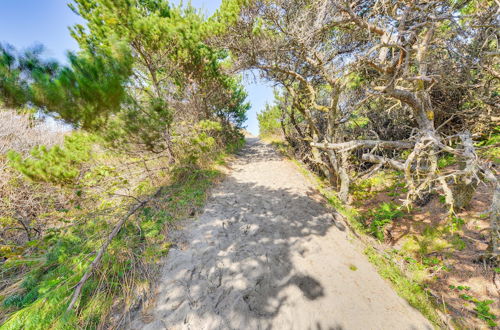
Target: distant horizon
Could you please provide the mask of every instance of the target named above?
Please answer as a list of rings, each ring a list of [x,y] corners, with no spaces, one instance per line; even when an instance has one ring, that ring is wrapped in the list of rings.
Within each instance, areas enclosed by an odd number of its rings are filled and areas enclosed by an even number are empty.
[[[79,23],[84,23],[83,19],[71,11],[65,0],[25,0],[21,2],[17,0],[1,0],[0,5],[0,43],[12,45],[19,51],[38,45],[43,45],[45,49],[44,56],[49,59],[54,59],[62,63],[67,64],[67,52],[78,51],[79,47],[76,41],[70,36],[69,27]],[[246,129],[256,136],[259,135],[257,113],[263,110],[266,103],[270,103],[274,100],[273,89],[270,83],[261,80],[257,75],[256,80],[244,78],[243,83],[248,94],[247,101],[252,105],[247,114],[248,119],[245,123]],[[199,8],[208,16],[212,15],[222,2],[218,0],[192,0],[191,3],[194,7]],[[182,0],[170,1],[175,4],[179,4]]]

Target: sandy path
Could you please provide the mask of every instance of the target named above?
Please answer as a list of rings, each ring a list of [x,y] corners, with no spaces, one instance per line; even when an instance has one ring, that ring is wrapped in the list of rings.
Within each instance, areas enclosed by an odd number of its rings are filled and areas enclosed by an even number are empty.
[[[381,278],[355,245],[349,241],[344,227],[334,222],[331,212],[313,197],[315,193],[311,185],[290,162],[283,160],[268,146],[256,139],[249,139],[227,178],[215,188],[203,214],[195,221],[186,221],[184,230],[174,233],[175,246],[170,251],[158,286],[155,306],[132,321],[130,328],[135,329],[326,329],[431,329],[429,322],[394,292],[388,283]],[[356,266],[357,270],[351,270],[350,265]]]

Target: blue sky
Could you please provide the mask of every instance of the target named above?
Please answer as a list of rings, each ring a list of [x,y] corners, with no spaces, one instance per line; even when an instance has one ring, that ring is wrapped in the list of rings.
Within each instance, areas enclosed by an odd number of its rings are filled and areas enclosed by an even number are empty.
[[[77,50],[78,46],[69,33],[68,27],[83,21],[67,7],[67,0],[0,0],[0,42],[11,44],[18,49],[29,47],[37,43],[43,44],[47,50],[46,55],[64,62],[67,50]],[[248,114],[247,129],[254,134],[258,134],[258,126],[255,114],[262,109],[267,102],[271,103],[273,99],[272,85],[258,79],[255,83],[253,79],[245,79],[244,83],[249,94],[249,98],[252,108]],[[196,7],[200,8],[208,15],[214,12],[220,4],[221,0],[192,0],[191,3]],[[179,4],[180,0],[175,0],[174,2]]]

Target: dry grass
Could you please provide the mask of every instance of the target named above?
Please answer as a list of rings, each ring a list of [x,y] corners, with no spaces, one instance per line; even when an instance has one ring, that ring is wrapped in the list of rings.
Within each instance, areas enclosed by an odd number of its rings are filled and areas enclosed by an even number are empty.
[[[4,154],[9,150],[13,150],[25,154],[29,152],[34,146],[41,145],[51,146],[62,142],[63,135],[60,131],[49,125],[46,122],[34,120],[31,115],[19,113],[13,110],[4,109],[0,109],[0,155]]]
[[[4,115],[18,127],[3,135],[3,144],[29,158],[29,150],[39,143],[53,145],[62,141],[61,150],[69,150],[68,141],[73,141],[72,147],[92,144],[90,157],[77,164],[80,174],[69,184],[40,180],[32,181],[9,166],[4,152],[0,156],[6,166],[0,172],[3,186],[0,191],[0,324],[5,321],[4,328],[54,328],[56,324],[64,323],[67,328],[96,328],[100,326],[118,324],[123,321],[123,311],[134,305],[149,289],[161,258],[168,252],[169,244],[165,242],[166,228],[177,219],[188,216],[203,204],[207,191],[220,172],[211,168],[223,161],[224,150],[221,145],[207,143],[210,151],[194,150],[196,162],[177,167],[169,162],[169,155],[146,153],[131,155],[108,149],[99,137],[76,131],[64,139],[53,136],[54,130],[30,121],[26,116],[11,113]],[[77,306],[68,318],[64,318],[64,311],[75,286],[87,268],[95,253],[114,226],[133,203],[147,198],[162,185],[162,194],[125,223],[119,234],[111,242],[99,268],[85,284]],[[37,142],[23,140],[21,134],[24,129],[26,137],[40,131]]]
[[[6,109],[0,109],[0,226],[2,230],[0,234],[0,245],[5,244],[8,239],[10,243],[19,243],[31,239],[33,234],[38,230],[33,223],[38,215],[58,204],[64,204],[65,200],[62,195],[57,193],[56,189],[47,185],[34,185],[23,179],[21,174],[10,169],[6,155],[10,149],[26,156],[32,148],[39,145],[51,146],[62,143],[64,134],[42,121],[33,120],[33,116]],[[52,200],[40,197],[43,195],[50,195]]]

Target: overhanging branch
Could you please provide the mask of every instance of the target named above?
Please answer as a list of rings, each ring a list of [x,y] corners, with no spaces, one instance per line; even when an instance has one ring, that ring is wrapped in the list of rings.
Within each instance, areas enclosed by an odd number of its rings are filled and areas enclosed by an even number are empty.
[[[393,141],[371,140],[356,140],[352,141],[339,143],[318,143],[312,142],[311,146],[321,149],[326,149],[340,151],[347,151],[362,148],[373,148],[375,147],[385,149],[409,149],[414,147],[415,143],[411,142],[403,141]]]

